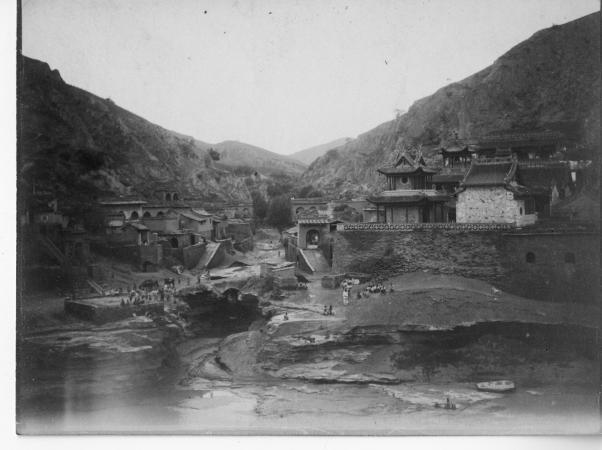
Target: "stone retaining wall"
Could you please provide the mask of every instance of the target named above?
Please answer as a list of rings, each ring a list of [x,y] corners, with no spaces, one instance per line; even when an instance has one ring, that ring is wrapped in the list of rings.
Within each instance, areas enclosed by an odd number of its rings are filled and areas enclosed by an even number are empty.
[[[389,275],[420,270],[429,270],[435,273],[442,273],[482,279],[495,284],[503,278],[504,270],[501,264],[499,249],[501,236],[500,232],[471,232],[452,230],[431,229],[422,231],[404,232],[374,232],[374,230],[348,231],[336,234],[333,252],[333,271],[341,273],[350,272],[380,273]]]
[[[361,272],[391,276],[403,273],[427,270],[432,273],[448,274],[484,280],[508,292],[527,297],[543,300],[593,303],[598,301],[600,278],[599,235],[595,232],[530,233],[483,227],[477,230],[465,231],[456,226],[449,229],[434,227],[410,231],[405,228],[385,230],[366,229],[356,230],[347,229],[334,234],[333,257],[333,273]],[[533,262],[528,254],[532,253],[535,257]]]

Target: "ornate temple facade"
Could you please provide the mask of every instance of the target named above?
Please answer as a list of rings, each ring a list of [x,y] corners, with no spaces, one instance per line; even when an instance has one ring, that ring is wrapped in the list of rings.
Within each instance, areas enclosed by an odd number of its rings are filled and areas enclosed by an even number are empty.
[[[381,168],[377,171],[385,176],[388,189],[368,198],[369,202],[375,205],[376,222],[391,223],[414,223],[445,222],[449,220],[448,210],[445,204],[449,201],[450,195],[432,188],[432,178],[439,170],[427,166],[423,158],[420,154],[414,158],[403,150],[393,166]]]

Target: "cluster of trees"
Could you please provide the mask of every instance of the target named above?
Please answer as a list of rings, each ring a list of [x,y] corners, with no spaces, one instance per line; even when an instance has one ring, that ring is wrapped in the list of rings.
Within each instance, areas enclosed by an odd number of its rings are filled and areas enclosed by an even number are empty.
[[[290,198],[290,194],[280,192],[280,195],[270,196],[268,193],[268,200],[258,191],[251,192],[254,214],[257,221],[265,223],[276,228],[281,231],[292,224],[292,220],[291,211],[292,207]]]
[[[355,222],[355,223],[363,221],[363,214],[347,204],[337,205],[337,206],[333,208],[333,214],[336,219],[345,221],[346,222]]]
[[[310,185],[307,185],[299,189],[297,193],[297,197],[302,198],[316,198],[323,197],[324,193]]]

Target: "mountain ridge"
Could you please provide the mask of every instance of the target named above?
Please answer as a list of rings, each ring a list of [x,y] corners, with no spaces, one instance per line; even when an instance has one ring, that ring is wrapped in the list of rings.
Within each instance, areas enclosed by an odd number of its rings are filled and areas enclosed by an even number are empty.
[[[352,140],[352,138],[346,137],[333,140],[326,143],[306,148],[293,153],[289,155],[289,156],[306,164],[309,165],[319,157],[324,155],[328,151],[339,147],[347,143]]]
[[[493,131],[527,129],[552,129],[562,131],[572,136],[578,143],[595,148],[599,146],[600,86],[599,66],[600,56],[600,18],[598,12],[561,25],[557,25],[537,32],[496,59],[493,64],[460,81],[444,86],[431,95],[416,101],[405,114],[364,133],[338,149],[330,151],[312,163],[302,177],[304,181],[330,194],[347,195],[367,194],[383,188],[376,170],[379,166],[391,163],[397,143],[406,147],[423,146],[426,153],[432,155],[436,147],[454,138],[470,139]]]
[[[191,197],[211,202],[220,201],[251,201],[250,189],[265,189],[259,179],[250,184],[247,174],[237,173],[226,164],[220,164],[212,150],[213,145],[190,136],[164,128],[114,103],[110,98],[104,99],[94,94],[65,82],[57,69],[51,69],[48,63],[21,55],[18,60],[18,190],[21,205],[32,204],[34,192],[43,192],[58,199],[63,208],[85,209],[97,198],[121,196],[153,197],[158,186],[169,185],[180,192],[182,197]],[[305,168],[294,162],[298,174]]]

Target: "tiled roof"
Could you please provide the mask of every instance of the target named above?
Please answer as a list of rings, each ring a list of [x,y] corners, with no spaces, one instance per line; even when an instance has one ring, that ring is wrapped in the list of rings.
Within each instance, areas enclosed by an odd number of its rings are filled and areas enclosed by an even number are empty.
[[[334,220],[327,217],[322,216],[320,217],[303,217],[298,219],[298,223],[301,224],[328,224],[336,222]]]
[[[553,184],[563,185],[572,182],[569,165],[561,162],[558,164],[548,164],[540,166],[523,166],[519,161],[518,178],[521,184],[534,191],[538,191],[547,193],[551,188]]]
[[[462,183],[465,186],[504,186],[513,178],[516,171],[516,162],[507,159],[506,161],[482,162],[473,161]]]
[[[206,221],[209,216],[200,217],[195,214],[191,212],[180,212],[179,214],[182,216],[191,220],[198,221]]]
[[[469,148],[467,145],[463,144],[459,145],[457,144],[453,144],[447,147],[442,147],[439,152],[443,154],[448,153],[459,153],[464,152],[469,153]]]
[[[385,167],[376,170],[381,173],[385,175],[406,174],[412,174],[422,172],[428,174],[432,174],[437,173],[437,170],[422,166],[415,167],[413,166],[411,167],[406,166],[402,167]]]

